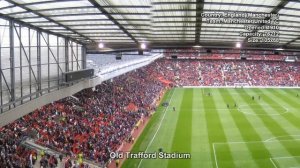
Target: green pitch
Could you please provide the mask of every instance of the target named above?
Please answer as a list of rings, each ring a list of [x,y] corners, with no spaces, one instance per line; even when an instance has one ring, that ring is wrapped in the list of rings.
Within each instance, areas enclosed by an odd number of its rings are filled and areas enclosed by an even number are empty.
[[[164,100],[171,104],[167,108],[160,106],[136,143],[131,152],[137,152],[141,151],[149,153],[158,152],[159,148],[162,148],[164,152],[170,152],[191,153],[191,159],[127,159],[123,166],[127,168],[151,168],[155,167],[164,168],[187,168],[191,167],[196,168],[254,168],[258,167],[263,168],[275,168],[300,167],[300,96],[299,89],[195,89],[189,89],[177,88],[166,93]],[[173,107],[176,107],[176,111],[173,111]]]

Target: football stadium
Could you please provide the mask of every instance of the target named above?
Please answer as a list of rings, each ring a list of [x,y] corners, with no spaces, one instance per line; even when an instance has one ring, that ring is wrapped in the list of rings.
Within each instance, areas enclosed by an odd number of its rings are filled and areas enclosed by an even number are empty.
[[[300,168],[300,1],[296,0],[0,0],[0,168],[171,168]]]

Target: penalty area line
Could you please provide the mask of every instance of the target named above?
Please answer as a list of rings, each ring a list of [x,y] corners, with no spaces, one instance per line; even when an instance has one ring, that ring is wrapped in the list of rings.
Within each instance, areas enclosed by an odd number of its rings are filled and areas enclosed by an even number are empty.
[[[216,152],[215,147],[213,142],[212,146],[213,144],[213,148],[214,156],[215,160],[216,168],[218,168],[218,165]]]
[[[275,168],[278,168],[276,164],[271,157],[270,160],[271,162]]]
[[[162,119],[161,119],[158,127],[150,142],[147,146],[145,152],[147,152],[147,151],[152,144],[157,134],[161,127],[162,123],[162,122],[164,119],[168,110],[169,106],[166,108],[165,107],[164,113]],[[173,90],[169,103],[169,105],[171,104],[172,100],[175,90],[174,88],[174,92]],[[138,165],[138,168],[140,168],[141,164],[143,160],[144,159],[141,159]]]
[[[266,142],[274,140],[279,140],[279,141],[281,140],[277,138],[291,137],[300,137],[300,135],[298,134],[296,135],[290,135],[278,136],[270,138],[265,140],[264,142]],[[299,138],[294,139],[296,138],[290,140],[299,140]]]

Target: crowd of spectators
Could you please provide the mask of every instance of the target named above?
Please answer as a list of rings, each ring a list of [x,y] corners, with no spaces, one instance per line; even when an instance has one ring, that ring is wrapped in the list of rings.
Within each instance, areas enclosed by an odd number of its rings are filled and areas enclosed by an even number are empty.
[[[238,60],[209,60],[187,59],[162,59],[154,63],[155,73],[158,76],[164,76],[164,79],[171,81],[174,85],[183,86],[233,86],[240,83],[249,85],[250,86],[300,86],[300,67],[299,63],[292,63],[281,61],[260,61]]]
[[[20,143],[26,135],[25,136],[26,133],[21,129],[23,128],[19,127],[17,122],[10,126],[14,126],[15,127],[11,127],[1,128],[0,131],[0,167],[7,168],[11,168],[19,167],[23,168],[24,167],[30,167],[30,160],[29,156],[36,152],[21,145],[20,144]]]
[[[170,59],[160,59],[147,68],[150,73],[154,78],[159,79],[163,78],[165,80],[174,85],[181,86],[185,86],[183,85],[190,86],[196,86],[200,85],[199,78],[199,68],[200,62],[198,61],[183,60],[177,61]]]
[[[295,63],[277,62],[269,61],[271,62],[265,62],[258,61],[260,62],[254,61],[256,62],[246,62],[245,65],[246,71],[248,72],[249,76],[249,81],[250,85],[259,86],[299,86],[300,84],[300,72],[300,67],[299,63]]]
[[[34,138],[36,143],[50,148],[73,158],[82,155],[83,158],[94,161],[100,164],[106,164],[110,157],[110,152],[118,149],[123,141],[130,137],[132,130],[143,116],[149,115],[149,111],[155,108],[155,101],[165,86],[159,81],[152,78],[148,71],[149,68],[142,68],[105,82],[93,89],[86,89],[70,97],[49,104],[42,107],[14,122],[2,128],[1,129],[0,137],[1,148],[0,164],[4,160],[6,160],[5,164],[14,165],[18,165],[21,167],[29,167],[30,150],[28,149],[25,153],[20,142],[29,135]],[[42,165],[47,165],[56,163],[56,158],[45,154],[40,163]],[[125,108],[130,104],[134,104],[136,109]],[[76,164],[83,165],[81,158]],[[65,162],[66,167],[69,167],[70,162]]]
[[[224,65],[222,63],[226,61],[209,61],[205,60],[207,61],[202,61],[200,62],[200,66],[199,68],[201,72],[200,81],[201,85],[204,86],[220,86],[225,85],[225,81],[222,69]]]

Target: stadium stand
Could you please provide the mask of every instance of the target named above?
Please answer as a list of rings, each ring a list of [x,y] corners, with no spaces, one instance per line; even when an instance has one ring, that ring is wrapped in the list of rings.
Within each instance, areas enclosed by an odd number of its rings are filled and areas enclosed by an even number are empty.
[[[121,76],[97,86],[95,91],[87,89],[73,95],[79,99],[67,98],[42,107],[36,110],[30,114],[2,128],[0,133],[1,141],[6,147],[1,150],[1,160],[8,160],[6,165],[11,165],[30,166],[28,161],[30,154],[30,150],[26,149],[21,145],[21,141],[30,135],[35,138],[37,143],[56,150],[66,155],[74,158],[82,153],[84,158],[95,161],[104,165],[109,159],[109,152],[117,150],[122,142],[130,137],[130,133],[142,115],[147,116],[149,111],[153,110],[154,106],[154,101],[164,87],[161,83],[153,79],[145,69],[141,69],[136,72],[131,72],[125,75]],[[46,156],[45,160],[52,160],[53,156]],[[50,165],[50,161],[46,162],[45,164]],[[10,142],[11,138],[15,140]]]
[[[207,60],[181,59],[174,60],[170,59],[164,59],[156,62],[157,76],[164,76],[166,80],[171,81],[173,84],[183,86],[234,86],[234,83],[246,83],[250,86],[299,86],[299,68],[300,68],[298,63],[290,63],[282,61],[252,61],[230,60],[213,60],[215,61]]]
[[[0,168],[29,168],[42,167],[89,168],[91,163],[105,168],[112,159],[109,154],[119,150],[124,142],[132,141],[133,132],[145,116],[150,116],[156,108],[162,96],[168,88],[188,86],[205,87],[251,86],[264,87],[300,87],[300,29],[300,1],[276,0],[269,1],[247,0],[240,1],[226,0],[175,0],[25,0],[0,0]],[[90,68],[94,70],[94,75],[78,75]],[[209,148],[214,148],[215,139],[209,136]],[[285,129],[278,129],[278,134],[272,135],[278,137],[285,133]],[[289,108],[279,107],[284,110],[280,115],[289,112]],[[218,166],[216,153],[211,159]],[[266,107],[266,111],[277,108],[277,106]],[[66,73],[72,80],[63,80]],[[173,107],[174,112],[181,107]],[[257,160],[257,165],[261,164],[261,160]],[[296,120],[292,124],[298,126]],[[268,157],[267,163],[273,159]],[[262,102],[262,107],[268,104]],[[168,106],[167,100],[163,105]],[[212,164],[206,167],[215,167]],[[206,121],[208,129],[210,124]],[[29,142],[36,146],[30,146]],[[299,97],[300,93],[294,95]]]
[[[300,85],[300,68],[298,63],[288,63],[281,61],[247,61],[225,60],[217,60],[213,61],[203,60],[180,59],[176,60],[168,59],[159,59],[150,65],[132,72],[123,75],[98,85],[94,90],[90,89],[86,89],[74,95],[74,98],[70,97],[57,101],[42,107],[14,122],[6,126],[1,128],[0,139],[0,151],[1,155],[0,159],[4,166],[19,167],[31,166],[32,162],[30,158],[37,156],[37,151],[28,148],[20,143],[25,139],[29,137],[35,139],[36,143],[50,148],[74,158],[80,154],[86,159],[94,161],[103,165],[109,161],[109,152],[117,150],[122,142],[130,138],[130,133],[143,114],[148,116],[150,111],[155,108],[154,101],[167,85],[190,86],[223,86],[227,85],[232,86],[236,83],[247,83],[253,86],[293,86]],[[42,159],[40,163],[49,166],[56,163],[55,156],[51,156],[47,154]],[[67,165],[72,163],[66,162],[63,164]]]
[[[300,68],[298,63],[288,63],[281,61],[245,61],[223,60],[183,60],[161,59],[148,66],[140,69],[135,72],[131,72],[113,79],[97,86],[95,90],[89,89],[84,90],[74,95],[75,98],[69,97],[47,105],[2,128],[0,133],[1,153],[1,161],[6,165],[16,167],[16,165],[23,166],[30,165],[27,159],[37,152],[23,146],[21,142],[28,137],[35,138],[37,143],[56,150],[69,156],[75,157],[82,152],[84,158],[98,162],[103,164],[109,160],[109,151],[116,151],[122,142],[130,137],[130,133],[142,115],[149,115],[149,111],[153,110],[155,106],[153,102],[166,85],[191,86],[232,86],[236,83],[247,83],[254,86],[293,86],[300,85]],[[47,155],[41,160],[47,164],[53,164],[54,156]]]

